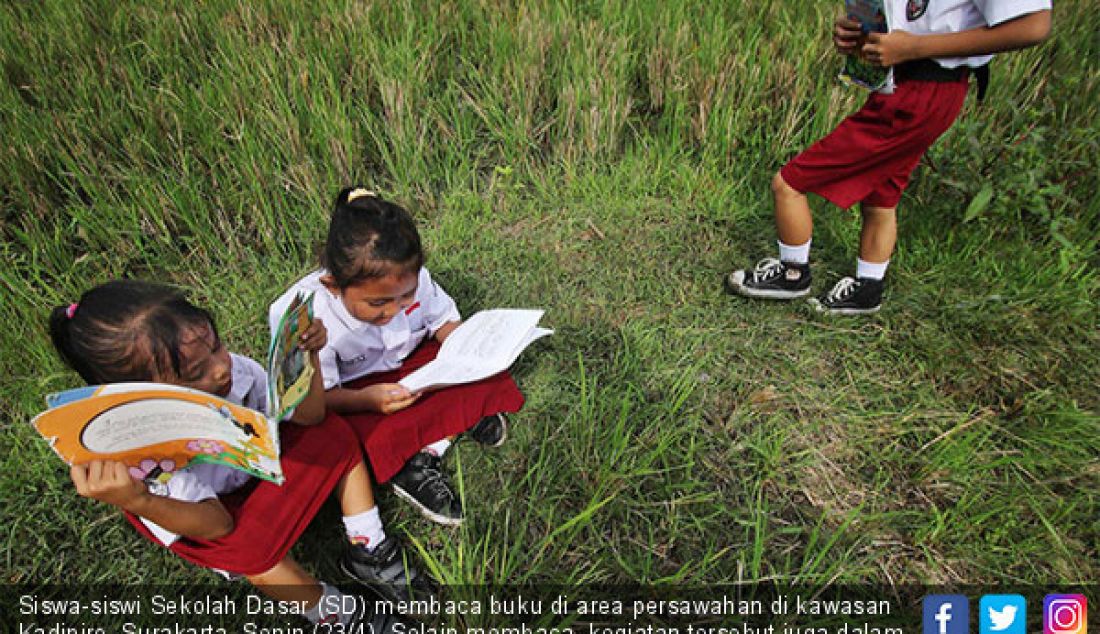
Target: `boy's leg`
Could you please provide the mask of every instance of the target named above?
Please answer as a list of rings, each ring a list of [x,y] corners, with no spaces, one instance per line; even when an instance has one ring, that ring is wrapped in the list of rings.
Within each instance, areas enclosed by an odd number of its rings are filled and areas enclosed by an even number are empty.
[[[862,222],[860,240],[859,258],[865,262],[872,263],[888,263],[895,248],[897,235],[896,207],[881,207],[864,204],[861,207]]]
[[[829,291],[819,298],[811,299],[811,303],[818,311],[842,314],[866,314],[876,312],[881,306],[884,276],[896,244],[897,232],[896,207],[876,206],[865,202],[861,207],[862,222],[859,253],[855,278],[844,277]]]
[[[811,280],[808,262],[812,230],[812,216],[806,196],[789,185],[780,172],[776,172],[771,184],[780,255],[780,259],[767,258],[759,262],[754,270],[741,269],[733,271],[726,279],[725,284],[728,291],[750,297],[776,299],[792,299],[809,294]]]
[[[791,187],[783,178],[781,172],[776,172],[771,185],[774,202],[774,214],[778,237],[781,243],[792,246],[806,244],[811,240],[813,227],[812,216],[807,196]]]

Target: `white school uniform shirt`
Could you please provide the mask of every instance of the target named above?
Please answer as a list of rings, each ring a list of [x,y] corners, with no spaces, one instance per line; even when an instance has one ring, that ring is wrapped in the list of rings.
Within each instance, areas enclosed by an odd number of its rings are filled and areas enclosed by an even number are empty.
[[[915,34],[938,34],[959,32],[987,26],[994,26],[1024,15],[1051,8],[1051,0],[885,0],[889,30],[902,30]],[[979,55],[981,56],[934,58],[937,63],[946,68],[956,68],[961,66],[978,67],[989,62],[994,55]]]
[[[190,502],[198,502],[232,492],[244,485],[252,478],[249,474],[223,465],[209,464],[198,464],[176,471],[166,482],[149,485],[150,492],[173,499]],[[224,399],[230,402],[263,412],[267,405],[267,373],[258,363],[246,357],[231,352],[232,368],[232,383],[230,392]],[[143,523],[162,544],[169,546],[180,536],[141,516]]]
[[[434,335],[437,330],[448,322],[459,321],[461,317],[454,301],[432,278],[427,268],[421,267],[418,276],[418,284],[413,303],[384,325],[379,326],[358,320],[349,313],[341,298],[322,285],[319,279],[327,273],[322,269],[308,275],[297,282],[269,308],[269,321],[273,332],[286,308],[297,294],[314,293],[313,307],[314,317],[322,320],[327,330],[327,345],[318,353],[325,390],[367,375],[398,368],[406,357],[426,338]]]

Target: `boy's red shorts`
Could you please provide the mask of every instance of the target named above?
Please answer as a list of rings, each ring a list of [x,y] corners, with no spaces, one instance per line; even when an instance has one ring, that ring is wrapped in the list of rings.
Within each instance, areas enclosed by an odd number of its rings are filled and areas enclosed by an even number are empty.
[[[837,128],[787,163],[780,172],[787,184],[801,193],[813,192],[842,208],[848,208],[859,202],[878,207],[892,208],[897,205],[913,170],[926,150],[955,121],[964,103],[968,87],[968,79],[964,77],[958,81],[946,82],[907,80],[898,83],[893,94],[872,93],[862,108],[842,121]]]

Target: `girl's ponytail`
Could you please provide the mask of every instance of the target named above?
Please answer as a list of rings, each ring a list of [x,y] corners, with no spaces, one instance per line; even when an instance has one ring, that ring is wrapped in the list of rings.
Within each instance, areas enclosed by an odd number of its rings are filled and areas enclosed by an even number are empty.
[[[63,361],[83,378],[87,383],[98,383],[94,373],[74,347],[73,322],[77,317],[78,303],[54,307],[49,316],[49,333],[54,347]]]

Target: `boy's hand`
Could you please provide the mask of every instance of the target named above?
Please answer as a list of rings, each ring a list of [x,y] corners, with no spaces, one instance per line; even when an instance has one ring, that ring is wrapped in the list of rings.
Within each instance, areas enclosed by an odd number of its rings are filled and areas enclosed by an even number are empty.
[[[309,327],[303,332],[299,341],[299,347],[308,352],[314,352],[322,350],[327,342],[327,330],[320,318],[314,318]]]
[[[838,52],[845,55],[851,55],[859,53],[863,35],[859,21],[843,15],[835,19],[833,41]]]
[[[145,497],[150,495],[144,483],[131,477],[125,464],[117,461],[94,461],[80,465],[73,465],[70,470],[70,474],[79,495],[98,500],[128,510],[135,508]]]
[[[417,400],[422,394],[409,392],[406,388],[396,383],[381,383],[362,388],[362,392],[367,399],[371,410],[385,414],[396,412],[409,406]]]
[[[893,66],[908,61],[921,58],[922,56],[918,49],[918,43],[921,37],[902,30],[895,30],[888,33],[873,33],[869,34],[860,54],[869,63],[885,67]]]

